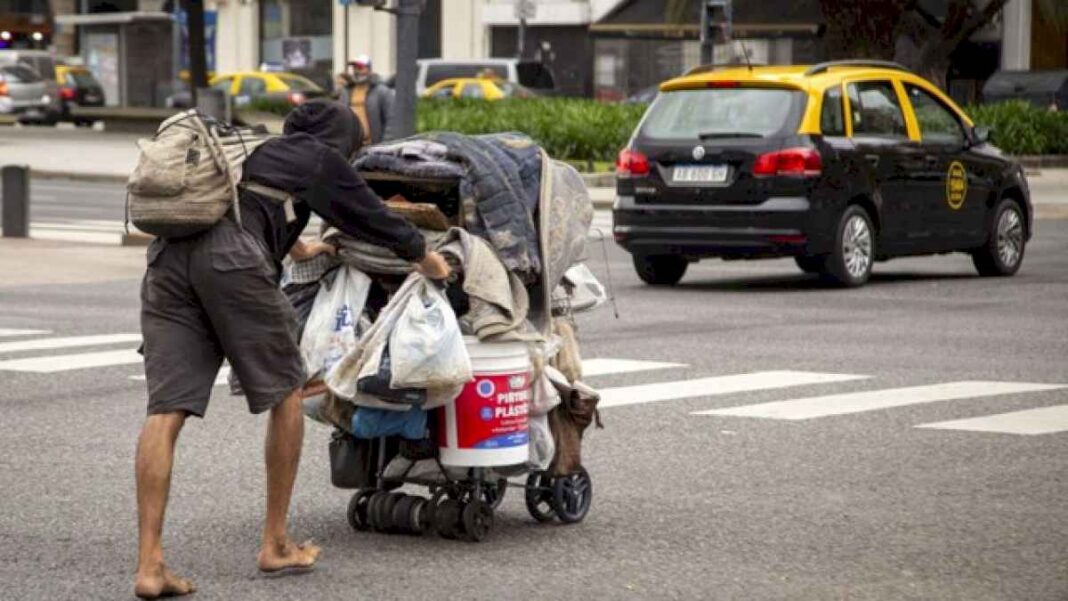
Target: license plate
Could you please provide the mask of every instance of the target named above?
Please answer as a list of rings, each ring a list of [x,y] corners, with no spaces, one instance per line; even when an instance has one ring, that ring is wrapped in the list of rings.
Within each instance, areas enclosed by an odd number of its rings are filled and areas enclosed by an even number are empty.
[[[673,182],[678,183],[723,183],[727,180],[728,169],[727,165],[703,165],[699,166],[675,166],[673,170],[672,177]]]
[[[88,93],[85,97],[85,101],[88,102],[95,102],[99,101],[99,97],[95,95],[89,94]]]

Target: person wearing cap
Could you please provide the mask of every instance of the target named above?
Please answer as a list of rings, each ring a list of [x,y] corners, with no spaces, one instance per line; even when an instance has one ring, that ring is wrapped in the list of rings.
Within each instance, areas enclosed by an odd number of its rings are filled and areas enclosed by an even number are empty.
[[[148,265],[141,290],[143,350],[148,391],[148,414],[140,434],[135,465],[138,509],[139,551],[134,593],[144,599],[193,593],[195,585],[171,572],[164,562],[161,538],[177,438],[188,416],[204,417],[214,381],[225,357],[242,384],[251,413],[269,413],[265,450],[266,472],[266,516],[256,565],[264,572],[311,568],[321,550],[311,543],[297,544],[288,536],[287,517],[303,441],[302,391],[306,376],[296,334],[297,326],[294,310],[278,287],[281,260],[288,254],[308,258],[334,249],[323,243],[299,242],[312,212],[350,236],[387,247],[413,264],[415,270],[432,279],[445,279],[450,271],[442,256],[428,249],[417,228],[389,210],[348,162],[365,139],[360,121],[344,104],[328,100],[313,100],[296,107],[285,120],[284,135],[264,143],[244,162],[243,179],[289,193],[297,199],[291,209],[243,188],[239,196],[241,225],[228,216],[207,231],[187,238],[153,241],[148,250]]]
[[[366,55],[360,55],[348,63],[346,72],[339,76],[341,80],[338,92],[338,99],[348,104],[363,126],[365,144],[373,144],[392,138],[391,123],[395,92],[384,84],[379,76],[373,72],[371,58]]]

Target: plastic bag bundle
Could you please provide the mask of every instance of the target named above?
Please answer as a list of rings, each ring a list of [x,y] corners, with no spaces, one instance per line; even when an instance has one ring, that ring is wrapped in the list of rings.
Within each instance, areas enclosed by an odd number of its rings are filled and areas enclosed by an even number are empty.
[[[335,363],[356,347],[360,336],[359,323],[371,284],[370,277],[354,268],[346,266],[339,269],[332,283],[324,281],[317,294],[301,338],[301,350],[309,376],[328,373]]]
[[[444,293],[429,281],[425,281],[407,300],[405,308],[395,325],[389,339],[392,373],[391,388],[437,388],[465,383],[473,378],[471,364],[456,317]]]
[[[536,470],[544,470],[548,469],[555,455],[555,444],[552,432],[549,425],[548,415],[530,416],[529,423],[529,455],[528,466]]]

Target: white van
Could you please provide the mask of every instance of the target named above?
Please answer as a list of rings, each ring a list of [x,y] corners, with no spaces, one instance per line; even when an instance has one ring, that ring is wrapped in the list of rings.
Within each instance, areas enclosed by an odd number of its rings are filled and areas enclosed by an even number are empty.
[[[555,82],[551,71],[541,63],[530,61],[520,61],[514,58],[488,58],[484,59],[450,60],[446,59],[421,59],[417,61],[416,93],[421,96],[427,88],[442,80],[454,78],[473,78],[491,72],[498,78],[527,87],[541,94],[552,94],[555,88]]]

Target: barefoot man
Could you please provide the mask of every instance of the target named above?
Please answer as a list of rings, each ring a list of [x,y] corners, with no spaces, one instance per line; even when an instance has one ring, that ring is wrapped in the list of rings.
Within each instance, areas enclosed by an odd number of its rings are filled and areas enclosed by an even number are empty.
[[[416,228],[388,211],[348,162],[363,138],[359,121],[347,107],[336,102],[313,101],[296,108],[285,121],[285,135],[258,147],[244,165],[244,180],[291,193],[297,199],[289,216],[284,206],[244,189],[240,195],[241,227],[229,215],[209,230],[189,238],[154,241],[148,249],[148,266],[141,290],[143,349],[148,391],[148,413],[139,440],[135,465],[139,522],[139,557],[133,592],[141,599],[193,593],[194,584],[170,571],[164,561],[161,538],[176,443],[187,416],[204,417],[215,377],[225,357],[242,384],[251,413],[270,412],[265,447],[266,475],[266,514],[257,564],[263,572],[312,567],[320,554],[318,546],[294,543],[287,530],[287,516],[301,452],[303,435],[302,392],[305,376],[295,330],[295,313],[278,288],[279,261],[289,252],[304,258],[334,250],[324,244],[298,242],[312,212],[351,236],[388,247],[429,278],[446,278],[449,269],[440,255],[426,251],[424,239]]]

